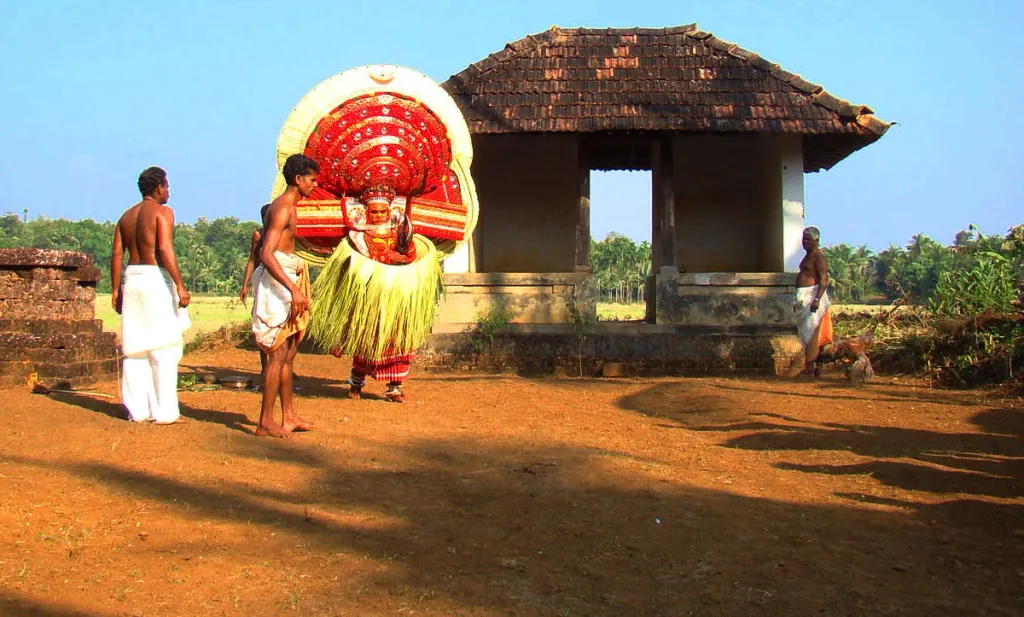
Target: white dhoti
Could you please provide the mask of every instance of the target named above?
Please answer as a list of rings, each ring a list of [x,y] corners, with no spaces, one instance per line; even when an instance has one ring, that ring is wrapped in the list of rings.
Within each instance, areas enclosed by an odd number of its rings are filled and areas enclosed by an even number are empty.
[[[301,341],[309,322],[310,315],[308,311],[294,318],[291,317],[292,296],[288,288],[271,275],[262,264],[253,272],[254,301],[252,312],[252,329],[256,343],[265,352],[273,351],[291,336],[297,335]],[[297,255],[276,251],[274,255],[287,276],[308,299],[310,294],[308,268],[304,260]]]
[[[178,306],[178,298],[172,279],[163,268],[153,265],[129,265],[125,271],[122,292],[121,346],[124,357],[121,389],[122,401],[133,421],[151,420],[161,424],[175,422],[180,416],[177,393],[178,365],[183,349],[183,332],[191,326],[187,310]]]
[[[796,287],[794,308],[797,312],[797,324],[799,337],[805,348],[810,344],[815,334],[825,321],[827,327],[823,329],[819,338],[819,346],[832,342],[832,334],[831,321],[828,310],[831,304],[827,292],[822,294],[817,311],[811,311],[811,305],[818,293],[818,284],[807,287]]]

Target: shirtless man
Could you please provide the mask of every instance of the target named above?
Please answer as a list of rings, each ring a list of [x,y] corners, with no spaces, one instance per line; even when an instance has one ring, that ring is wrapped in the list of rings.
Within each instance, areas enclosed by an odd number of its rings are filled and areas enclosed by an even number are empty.
[[[251,243],[249,255],[244,274],[239,297],[243,305],[246,303],[253,273],[256,267],[260,265],[260,260],[259,255],[262,248],[262,234],[266,227],[266,216],[271,204],[266,204],[261,207],[260,214],[261,228],[253,231],[251,237]],[[261,349],[259,353],[261,365],[261,375],[265,369],[267,356],[265,352]]]
[[[292,399],[293,362],[310,318],[308,267],[295,252],[296,204],[302,198],[310,196],[317,184],[318,164],[304,155],[296,154],[287,159],[283,171],[287,185],[285,192],[271,203],[265,218],[265,231],[259,256],[261,263],[253,275],[255,290],[253,312],[253,330],[258,346],[268,355],[262,377],[264,386],[260,419],[256,434],[260,436],[287,437],[295,430],[310,430],[314,425],[295,414]],[[280,396],[283,417],[281,425],[275,422],[273,416],[275,401]]]
[[[183,341],[182,331],[190,325],[184,308],[190,304],[190,295],[181,278],[173,245],[174,213],[166,204],[169,199],[169,185],[165,170],[151,166],[140,174],[137,185],[144,199],[123,213],[115,228],[111,260],[112,306],[122,317],[121,347],[124,358],[121,389],[122,401],[134,421],[153,421],[159,424],[170,424],[180,420],[177,394],[177,366],[182,355]],[[122,286],[122,266],[124,250],[130,255]]]
[[[797,313],[798,332],[805,351],[805,365],[799,375],[805,376],[813,375],[813,367],[822,346],[832,342],[832,326],[829,312],[830,302],[827,294],[828,278],[826,256],[819,246],[820,232],[816,227],[808,227],[803,231],[802,245],[806,253],[800,264],[795,283],[796,289],[794,309]]]

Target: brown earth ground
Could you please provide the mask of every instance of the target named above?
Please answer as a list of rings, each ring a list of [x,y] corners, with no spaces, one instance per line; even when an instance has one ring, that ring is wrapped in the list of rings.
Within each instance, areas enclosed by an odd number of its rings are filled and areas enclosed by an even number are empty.
[[[344,399],[348,362],[305,354],[297,360],[300,412],[319,423],[317,430],[282,441],[252,437],[260,395],[223,390],[182,393],[184,426],[129,425],[116,401],[83,393],[34,395],[22,390],[3,391],[0,461],[0,614],[37,616],[318,615],[630,616],[635,615],[1024,615],[1024,425],[1020,400],[930,389],[920,382],[883,378],[865,387],[850,387],[836,375],[816,382],[749,378],[587,380],[413,373],[407,405]],[[189,355],[183,365],[224,375],[255,372],[256,354],[230,349]],[[94,389],[114,395],[115,382]]]

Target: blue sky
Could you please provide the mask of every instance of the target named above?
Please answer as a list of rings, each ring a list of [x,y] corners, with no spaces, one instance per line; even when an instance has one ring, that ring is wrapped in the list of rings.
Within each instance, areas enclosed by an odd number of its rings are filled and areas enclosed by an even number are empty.
[[[274,174],[274,152],[279,129],[295,103],[313,86],[333,74],[364,63],[395,63],[417,69],[439,82],[519,38],[551,27],[659,27],[691,23],[763,56],[853,102],[870,105],[882,119],[899,122],[883,139],[824,173],[805,175],[808,222],[822,228],[824,241],[864,244],[876,250],[923,232],[945,242],[970,222],[988,233],[1003,233],[1011,224],[1024,222],[1021,157],[1018,153],[1024,143],[1024,115],[1018,111],[1024,88],[1024,44],[1018,30],[1024,19],[1024,3],[1011,0],[941,1],[668,1],[372,2],[166,1],[158,2],[41,0],[34,3],[5,3],[0,20],[0,212],[29,210],[29,216],[112,219],[138,198],[135,181],[142,168],[155,163],[168,169],[178,220],[227,215],[252,220],[268,197]],[[650,237],[649,175],[622,173],[593,178],[593,235],[619,230],[641,240]]]

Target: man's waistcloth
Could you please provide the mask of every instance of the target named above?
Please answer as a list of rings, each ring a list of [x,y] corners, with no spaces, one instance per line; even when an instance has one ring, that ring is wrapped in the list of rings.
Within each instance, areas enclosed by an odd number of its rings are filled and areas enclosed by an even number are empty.
[[[831,303],[826,290],[821,296],[818,311],[811,312],[811,305],[818,292],[818,284],[807,287],[796,287],[794,308],[797,312],[797,320],[798,334],[805,349],[811,341],[815,333],[821,328],[818,340],[819,347],[833,342],[832,322],[829,310]]]
[[[128,265],[125,270],[122,289],[121,338],[122,353],[126,356],[132,356],[184,343],[182,333],[191,326],[187,308],[178,307],[179,299],[172,279],[165,269],[156,265]]]
[[[252,329],[257,345],[264,351],[269,352],[275,349],[292,336],[297,335],[301,339],[307,328],[310,318],[309,310],[295,317],[290,316],[292,299],[291,292],[267,271],[262,264],[253,272],[254,301],[252,313]],[[308,266],[298,255],[275,251],[274,255],[287,276],[308,299],[310,294]]]

